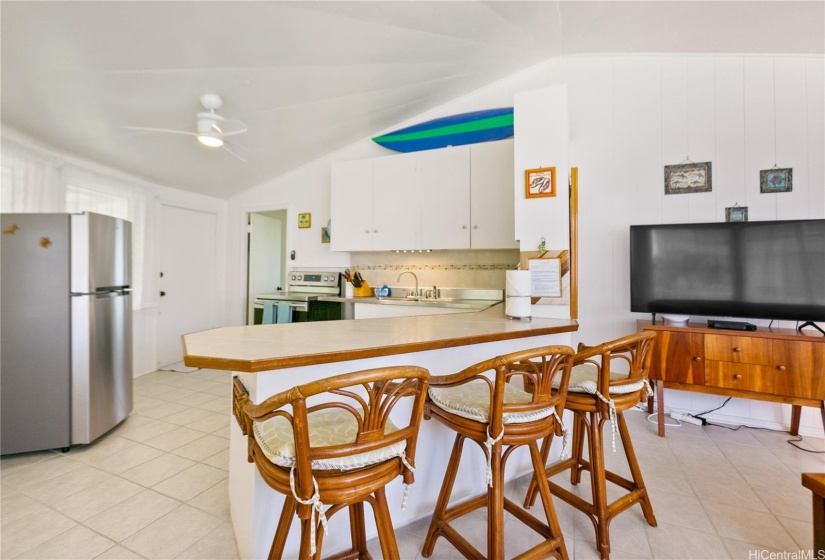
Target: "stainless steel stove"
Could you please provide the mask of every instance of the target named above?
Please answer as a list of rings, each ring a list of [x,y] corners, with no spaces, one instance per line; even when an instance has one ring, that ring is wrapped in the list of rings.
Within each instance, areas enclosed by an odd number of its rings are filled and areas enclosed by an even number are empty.
[[[261,324],[263,317],[264,301],[288,301],[293,309],[293,321],[298,322],[341,319],[341,303],[331,302],[319,302],[318,298],[324,296],[340,296],[343,291],[344,282],[341,273],[337,271],[293,270],[287,276],[287,290],[278,292],[257,294],[254,301],[255,324]]]

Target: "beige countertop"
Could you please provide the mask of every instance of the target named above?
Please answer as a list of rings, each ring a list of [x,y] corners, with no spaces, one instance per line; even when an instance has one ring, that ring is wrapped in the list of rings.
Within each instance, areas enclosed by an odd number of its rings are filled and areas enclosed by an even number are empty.
[[[226,327],[184,335],[184,361],[187,366],[246,372],[254,372],[432,350],[495,341],[576,331],[579,325],[575,320],[535,318],[531,321],[512,320],[504,315],[504,306],[500,304],[478,312],[440,315],[247,326]]]

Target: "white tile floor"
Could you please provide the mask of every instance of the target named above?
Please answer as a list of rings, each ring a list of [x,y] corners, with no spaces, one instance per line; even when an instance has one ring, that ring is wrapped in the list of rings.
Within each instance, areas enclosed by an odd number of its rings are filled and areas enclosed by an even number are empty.
[[[121,425],[94,444],[76,448],[67,453],[43,452],[4,457],[0,462],[0,554],[1,558],[78,559],[235,559],[237,553],[229,519],[227,488],[230,374],[213,370],[200,370],[192,373],[158,371],[135,379],[135,412]],[[617,517],[611,524],[612,559],[655,558],[668,559],[749,558],[749,551],[795,551],[811,549],[812,534],[810,493],[800,485],[800,472],[825,472],[825,455],[808,454],[787,444],[788,434],[744,429],[734,432],[722,428],[687,426],[669,429],[666,439],[659,438],[643,412],[627,412],[627,418],[658,521],[658,528],[647,527],[638,505]],[[586,517],[557,500],[556,504],[571,559],[596,559],[594,531]],[[426,519],[396,531],[402,560],[418,560],[428,523]],[[508,516],[505,523],[508,556],[514,556],[539,538]],[[480,550],[484,551],[485,514],[477,512],[457,524]],[[439,538],[432,558],[461,558],[447,542]],[[519,503],[529,482],[524,478],[509,483],[507,493]],[[607,452],[608,465],[625,473],[622,454]],[[822,451],[825,441],[810,438],[805,443]],[[381,558],[377,542],[370,542],[375,558]],[[585,482],[573,491],[588,492]]]

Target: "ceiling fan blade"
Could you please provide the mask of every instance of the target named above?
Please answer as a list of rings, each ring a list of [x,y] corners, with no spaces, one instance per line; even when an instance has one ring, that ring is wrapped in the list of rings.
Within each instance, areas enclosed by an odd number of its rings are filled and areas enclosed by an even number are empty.
[[[225,150],[246,164],[246,160],[240,156],[241,155],[237,153],[237,151],[230,148],[228,143],[224,141],[223,145],[223,149]],[[238,146],[233,146],[236,147]]]
[[[130,130],[145,132],[152,132],[171,133],[194,136],[197,136],[197,133],[193,132],[172,129],[156,128],[150,127],[128,126],[124,126],[125,129]]]
[[[239,120],[229,119],[224,119],[220,124],[220,129],[222,132],[223,137],[229,137],[249,131],[247,125],[243,122]]]

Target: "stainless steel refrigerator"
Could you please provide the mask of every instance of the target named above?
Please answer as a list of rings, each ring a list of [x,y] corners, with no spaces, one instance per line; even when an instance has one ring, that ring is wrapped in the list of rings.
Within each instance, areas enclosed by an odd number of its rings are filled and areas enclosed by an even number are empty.
[[[0,454],[10,454],[90,443],[126,418],[132,406],[131,222],[93,213],[77,214],[0,214],[2,237],[0,257]]]

